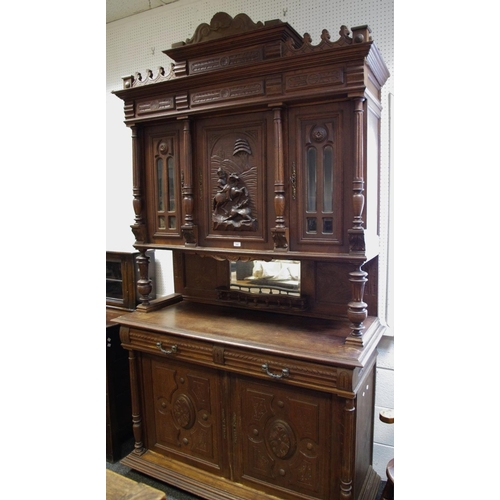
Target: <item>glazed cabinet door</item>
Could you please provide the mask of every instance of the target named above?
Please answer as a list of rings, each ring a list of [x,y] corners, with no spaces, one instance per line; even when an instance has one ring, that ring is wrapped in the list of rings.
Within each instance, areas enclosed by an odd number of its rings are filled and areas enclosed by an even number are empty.
[[[197,467],[223,476],[227,475],[226,459],[228,453],[224,450],[221,421],[223,415],[220,378],[217,371],[185,363],[143,355],[144,404],[146,428],[146,446],[151,450]]]
[[[291,235],[292,250],[303,251],[334,252],[346,251],[345,227],[350,227],[346,205],[351,199],[345,195],[344,187],[351,189],[352,181],[350,177],[352,159],[352,120],[347,103],[328,103],[321,105],[296,107],[289,110],[289,124],[290,132],[288,165],[291,182],[291,226],[294,230]]]
[[[242,378],[233,381],[235,406],[233,410],[233,444],[237,458],[236,479],[246,485],[277,496],[281,498],[321,499],[330,498],[332,477],[330,456],[332,423],[329,418],[331,403],[329,395],[323,393],[293,388],[274,381],[263,382]]]
[[[153,243],[174,244],[183,244],[181,228],[182,224],[181,174],[182,154],[182,124],[174,122],[152,127],[145,128],[143,145],[144,149],[144,167],[146,186],[147,212],[149,238]]]

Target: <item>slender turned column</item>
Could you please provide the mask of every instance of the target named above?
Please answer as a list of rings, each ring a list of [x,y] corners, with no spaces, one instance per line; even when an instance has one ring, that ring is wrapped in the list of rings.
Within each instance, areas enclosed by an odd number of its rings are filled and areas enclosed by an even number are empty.
[[[364,189],[364,178],[363,174],[364,156],[364,130],[363,123],[364,121],[363,98],[359,98],[355,100],[355,146],[356,150],[355,159],[355,170],[353,182],[353,210],[354,214],[353,225],[353,229],[363,229],[363,221],[361,217],[364,206],[364,197],[363,193]]]
[[[354,100],[355,128],[354,134],[355,148],[353,186],[353,197],[352,201],[353,211],[353,225],[349,232],[349,247],[350,253],[365,254],[364,222],[362,216],[365,201],[363,192],[364,190],[364,176],[363,172],[364,164],[364,103],[365,99],[357,96]],[[362,264],[354,271],[349,273],[349,280],[351,284],[352,299],[348,304],[347,318],[351,321],[351,335],[346,340],[347,343],[352,343],[363,344],[362,337],[362,333],[365,327],[363,323],[367,316],[367,305],[363,300],[365,284],[367,280],[367,273],[361,269]]]
[[[135,215],[135,221],[131,228],[137,243],[143,243],[146,239],[146,228],[143,216],[143,196],[140,169],[141,161],[140,139],[137,127],[133,126],[131,127],[132,135],[132,144],[133,178],[133,207]]]
[[[344,410],[344,427],[342,453],[341,467],[340,498],[347,500],[352,500],[353,496],[352,488],[353,478],[354,448],[355,416],[355,409],[354,400],[346,398]]]
[[[367,281],[367,273],[360,268],[363,266],[359,265],[356,271],[349,273],[351,285],[352,301],[348,303],[348,318],[351,322],[351,337],[347,339],[351,342],[355,341],[362,344],[362,335],[364,328],[363,322],[367,317],[367,305],[363,300],[365,284]]]
[[[195,230],[193,212],[194,203],[193,194],[193,178],[192,155],[192,145],[190,123],[189,118],[183,118],[183,146],[181,176],[181,183],[183,199],[182,201],[183,205],[184,223],[181,227],[186,246],[192,246],[196,245],[197,241]]]
[[[276,227],[272,229],[275,249],[286,250],[288,247],[288,231],[285,225],[285,220],[284,216],[285,210],[285,197],[284,180],[285,176],[284,167],[283,138],[282,111],[281,106],[273,108],[274,122],[274,165],[275,169],[274,192],[274,205],[276,218],[275,221]]]
[[[137,454],[141,454],[145,451],[142,439],[142,418],[140,412],[139,382],[139,378],[137,366],[137,359],[134,350],[129,350],[129,367],[130,371],[131,393],[132,419],[134,439],[135,443],[133,452]]]
[[[146,254],[147,249],[139,249],[140,254],[137,256],[136,260],[139,270],[139,278],[137,281],[137,290],[140,296],[139,298],[144,306],[148,306],[150,304],[149,299],[150,299],[149,295],[152,290],[152,282],[149,278],[149,258]]]

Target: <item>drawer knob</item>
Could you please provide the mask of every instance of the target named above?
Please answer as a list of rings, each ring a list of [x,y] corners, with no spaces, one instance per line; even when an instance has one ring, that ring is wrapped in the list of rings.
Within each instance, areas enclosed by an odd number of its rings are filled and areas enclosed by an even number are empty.
[[[173,345],[170,350],[163,349],[162,342],[157,342],[156,345],[162,353],[169,355],[174,354],[178,352],[178,348],[177,345]]]
[[[269,371],[269,368],[267,363],[266,363],[262,365],[262,371],[266,373],[269,376],[276,379],[279,379],[288,377],[290,373],[288,368],[283,368],[281,374],[275,374]]]

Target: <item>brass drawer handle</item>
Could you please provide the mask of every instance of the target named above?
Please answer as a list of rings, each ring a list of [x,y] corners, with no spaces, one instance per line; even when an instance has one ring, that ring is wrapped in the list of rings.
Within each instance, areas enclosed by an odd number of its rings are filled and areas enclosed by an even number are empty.
[[[178,348],[177,345],[173,345],[171,348],[171,350],[165,350],[162,345],[162,342],[157,342],[156,345],[160,350],[163,353],[168,355],[175,354],[178,352]]]
[[[283,368],[281,374],[273,374],[273,373],[269,371],[269,368],[267,363],[266,363],[262,365],[262,371],[266,373],[269,376],[276,379],[279,379],[288,377],[290,373],[288,368]]]

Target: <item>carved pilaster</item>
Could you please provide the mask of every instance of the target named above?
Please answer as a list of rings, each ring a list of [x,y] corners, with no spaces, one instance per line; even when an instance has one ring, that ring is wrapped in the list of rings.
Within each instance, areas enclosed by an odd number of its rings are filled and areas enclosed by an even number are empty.
[[[186,117],[183,121],[183,148],[182,159],[181,180],[182,194],[183,198],[182,202],[183,204],[184,222],[181,228],[184,240],[186,246],[197,246],[197,228],[194,224],[193,209],[194,205],[193,190],[192,146],[190,120]]]
[[[343,419],[343,437],[342,452],[340,490],[340,498],[346,500],[353,500],[353,495],[352,487],[353,483],[353,466],[355,435],[355,402],[351,399],[346,399],[345,403]]]
[[[152,282],[149,278],[149,274],[148,270],[149,266],[149,258],[146,254],[146,249],[142,249],[138,251],[141,253],[137,256],[136,261],[138,265],[139,271],[139,278],[137,281],[137,290],[140,296],[139,298],[143,305],[143,306],[147,306],[151,303],[149,302],[150,298],[149,295],[152,290]]]
[[[273,109],[274,117],[274,161],[275,171],[274,194],[275,192],[274,203],[275,213],[276,217],[275,222],[276,226],[271,230],[273,237],[275,250],[288,250],[288,228],[285,227],[285,220],[284,216],[285,210],[284,167],[283,138],[282,111],[282,107],[277,107]]]
[[[365,200],[364,195],[364,177],[363,173],[364,159],[364,109],[363,105],[365,98],[359,97],[354,100],[355,126],[355,135],[354,139],[355,147],[353,190],[352,207],[353,205],[353,227],[348,231],[349,237],[349,247],[351,253],[359,253],[365,251],[364,227],[363,226],[362,214]]]
[[[132,150],[133,172],[133,207],[135,215],[135,221],[131,228],[136,239],[136,243],[144,243],[147,237],[146,227],[143,215],[143,196],[141,176],[141,160],[140,139],[138,131],[136,127],[131,127],[132,135]]]

